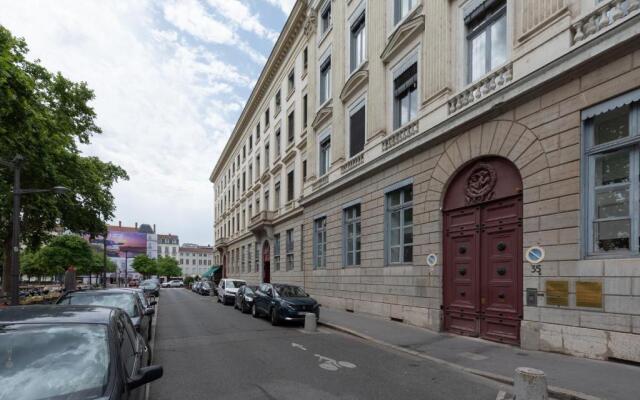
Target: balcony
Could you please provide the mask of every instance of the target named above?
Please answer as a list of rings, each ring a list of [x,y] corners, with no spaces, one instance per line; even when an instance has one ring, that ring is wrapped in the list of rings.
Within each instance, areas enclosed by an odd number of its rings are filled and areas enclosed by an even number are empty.
[[[364,152],[361,152],[349,160],[344,164],[341,167],[341,174],[344,174],[360,165],[364,162]]]
[[[513,71],[512,64],[510,63],[495,70],[471,85],[455,96],[448,102],[448,113],[452,114],[466,107],[509,84],[513,79]]]
[[[249,230],[253,233],[257,235],[272,229],[274,220],[276,215],[274,211],[261,211],[255,214],[251,219],[250,222]]]
[[[387,138],[383,139],[382,144],[382,150],[386,151],[403,142],[410,138],[418,133],[418,120],[416,120],[402,127],[397,130]]]
[[[629,15],[637,13],[640,8],[640,0],[612,0],[601,5],[572,25],[571,29],[572,37],[572,45],[581,42],[613,25],[618,23]]]
[[[217,238],[215,242],[215,248],[218,250],[223,250],[227,248],[229,240],[227,237],[220,237],[222,238]]]
[[[323,186],[327,184],[329,180],[328,173],[319,178],[312,184],[313,190],[316,190]]]

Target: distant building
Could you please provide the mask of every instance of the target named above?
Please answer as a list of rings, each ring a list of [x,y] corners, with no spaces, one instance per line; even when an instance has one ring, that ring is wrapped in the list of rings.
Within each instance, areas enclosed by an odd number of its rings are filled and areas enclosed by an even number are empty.
[[[167,234],[158,234],[158,257],[162,256],[167,257],[171,257],[179,261],[179,238],[177,235]]]
[[[155,259],[158,255],[156,227],[153,225],[135,223],[134,227],[128,226],[124,226],[119,220],[118,225],[108,225],[108,234],[106,243],[107,251],[107,256],[118,265],[117,273],[109,274],[112,279],[117,277],[131,279],[139,279],[140,275],[132,268],[133,259],[138,255],[145,254],[149,257]],[[103,243],[103,238],[95,238],[91,242],[94,247],[102,249]]]
[[[214,265],[213,260],[213,247],[209,245],[207,246],[202,246],[190,243],[184,243],[179,249],[179,264],[184,277],[191,276],[201,276]]]

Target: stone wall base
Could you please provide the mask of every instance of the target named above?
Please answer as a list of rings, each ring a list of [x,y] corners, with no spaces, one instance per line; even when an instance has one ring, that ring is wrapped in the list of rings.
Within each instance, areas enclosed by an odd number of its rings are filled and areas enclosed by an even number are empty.
[[[640,362],[640,335],[634,334],[560,325],[530,321],[523,321],[521,325],[521,347],[525,349],[556,352],[581,357],[605,360],[612,358]]]
[[[441,331],[441,311],[436,309],[393,304],[378,302],[314,295],[313,297],[317,299],[323,306],[339,310],[348,310],[357,313],[364,313],[391,319],[396,319],[411,325],[437,331]]]

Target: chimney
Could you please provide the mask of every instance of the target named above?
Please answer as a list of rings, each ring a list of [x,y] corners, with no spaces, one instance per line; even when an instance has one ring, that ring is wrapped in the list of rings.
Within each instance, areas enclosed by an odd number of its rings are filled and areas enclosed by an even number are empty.
[[[153,224],[153,232],[156,233],[156,224]]]
[[[121,227],[122,226],[122,222],[120,221],[118,221],[118,226]]]
[[[135,229],[138,229],[138,224],[139,223],[135,222]]]

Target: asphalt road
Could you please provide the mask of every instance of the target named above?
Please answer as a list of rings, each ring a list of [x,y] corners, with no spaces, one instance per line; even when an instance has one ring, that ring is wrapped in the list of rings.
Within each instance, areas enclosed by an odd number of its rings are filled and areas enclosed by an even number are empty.
[[[154,363],[164,365],[164,377],[151,385],[149,400],[176,399],[268,400],[397,399],[452,399],[494,400],[500,387],[496,384],[426,360],[369,343],[360,339],[322,328],[316,334],[304,333],[300,325],[272,327],[265,319],[255,319],[228,306],[217,303],[214,297],[203,297],[184,289],[163,289],[160,297],[155,344]]]

